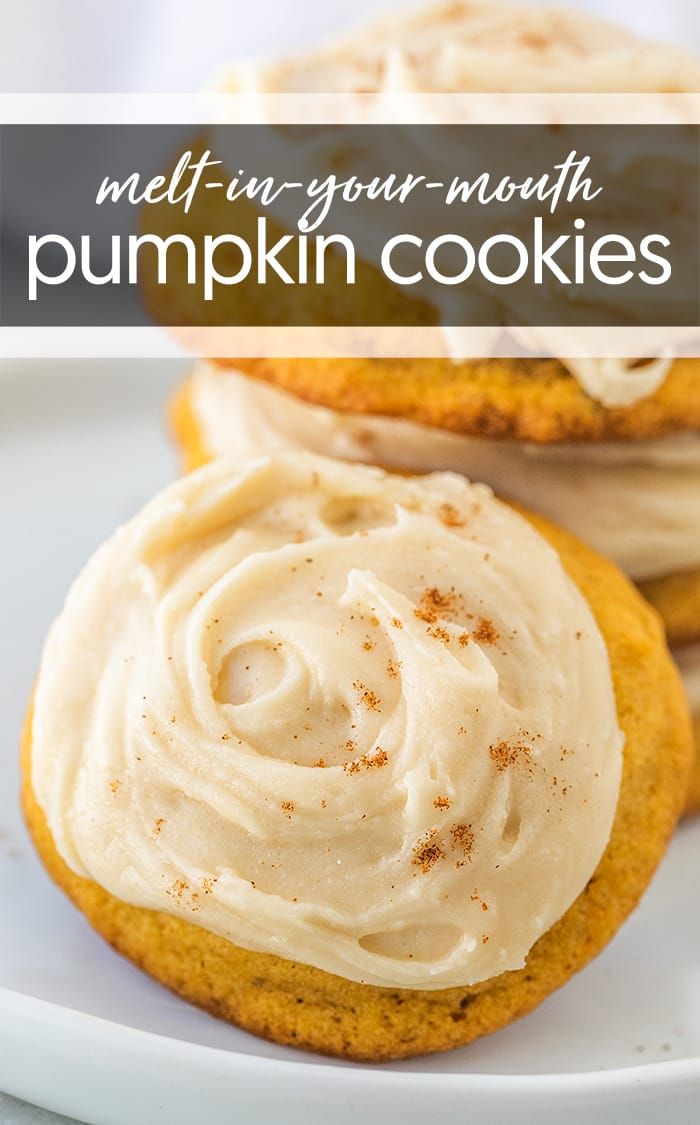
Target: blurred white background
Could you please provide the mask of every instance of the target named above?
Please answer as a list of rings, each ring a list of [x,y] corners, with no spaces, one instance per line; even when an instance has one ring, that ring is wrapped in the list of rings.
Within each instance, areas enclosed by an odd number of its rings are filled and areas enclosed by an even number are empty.
[[[280,52],[313,43],[389,10],[416,7],[416,0],[58,0],[23,0],[2,5],[3,24],[0,39],[0,90],[4,92],[156,91],[169,92],[198,89],[229,60]],[[627,24],[644,34],[700,50],[700,2],[691,0],[550,0],[551,5],[573,7]]]

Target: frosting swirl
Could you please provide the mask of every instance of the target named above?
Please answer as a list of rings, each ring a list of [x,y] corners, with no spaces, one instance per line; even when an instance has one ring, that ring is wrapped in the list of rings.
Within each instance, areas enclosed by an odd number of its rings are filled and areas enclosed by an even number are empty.
[[[547,446],[473,438],[393,418],[342,413],[303,402],[290,394],[229,369],[200,362],[191,381],[192,408],[205,445],[210,454],[265,452],[277,449],[305,448],[322,454],[409,471],[452,470],[486,482],[502,494],[538,509],[616,561],[631,577],[642,580],[700,566],[700,434],[689,433],[647,442],[566,444]]]
[[[530,948],[581,892],[606,846],[618,799],[622,743],[605,645],[587,603],[564,571],[558,555],[525,519],[493,498],[489,490],[447,473],[409,479],[295,452],[242,463],[222,459],[170,486],[99,550],[77,581],[48,639],[37,686],[33,724],[32,782],[60,853],[71,867],[131,903],[178,914],[242,946],[311,964],[356,981],[424,989],[472,983],[522,965]]]

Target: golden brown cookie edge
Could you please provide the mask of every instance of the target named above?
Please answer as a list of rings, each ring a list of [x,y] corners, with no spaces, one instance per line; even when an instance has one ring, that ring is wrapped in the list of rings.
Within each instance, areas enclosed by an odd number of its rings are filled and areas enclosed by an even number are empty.
[[[677,359],[661,389],[629,407],[607,408],[591,399],[558,359],[473,359],[453,364],[449,359],[268,358],[258,357],[221,360],[307,400],[339,410],[396,416],[465,434],[540,442],[648,439],[700,427],[700,359]],[[381,307],[386,324],[437,326],[438,312],[417,297],[398,292],[377,268],[361,261],[357,264],[357,284],[347,287],[342,254],[327,254],[325,285],[290,288],[274,275],[267,282],[263,297],[255,279],[224,288],[205,304],[196,288],[187,284],[187,256],[169,258],[167,284],[159,284],[153,269],[146,275],[140,291],[147,309],[158,324],[193,325],[204,355],[207,327],[277,323],[344,325],[371,323]],[[249,200],[239,199],[233,206],[220,192],[197,191],[182,231],[182,213],[165,202],[152,205],[141,214],[145,230],[164,238],[185,232],[198,244],[208,235],[236,231],[254,241],[259,214]],[[271,216],[267,217],[270,243],[287,233]],[[207,149],[206,136],[193,137],[191,149],[195,159]],[[205,172],[200,184],[221,179],[214,168]]]
[[[565,566],[591,603],[609,650],[621,724],[627,738],[620,800],[609,844],[593,877],[565,915],[533,947],[525,968],[469,988],[429,992],[378,988],[347,981],[312,967],[244,950],[181,919],[121,902],[95,883],[72,872],[57,853],[44,815],[35,799],[30,778],[31,726],[28,719],[23,740],[23,805],[28,828],[48,872],[113,947],[177,994],[218,1016],[276,1042],[356,1060],[376,1061],[405,1057],[464,1045],[525,1015],[605,947],[645,889],[675,827],[685,792],[693,742],[681,681],[667,652],[659,619],[612,565],[539,517],[531,519],[560,553]]]

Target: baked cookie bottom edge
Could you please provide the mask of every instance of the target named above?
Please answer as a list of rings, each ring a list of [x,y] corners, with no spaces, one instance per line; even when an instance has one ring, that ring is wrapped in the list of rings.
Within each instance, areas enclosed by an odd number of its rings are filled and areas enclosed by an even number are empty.
[[[608,646],[621,726],[626,736],[623,775],[617,811],[610,840],[596,871],[568,911],[532,948],[525,967],[470,987],[428,992],[363,985],[272,955],[244,950],[184,919],[122,902],[93,881],[76,875],[61,859],[31,784],[31,723],[28,717],[23,740],[23,807],[28,828],[47,871],[86,916],[90,923],[116,950],[181,997],[253,1033],[283,1044],[359,1061],[379,1061],[413,1056],[465,1045],[529,1012],[600,952],[638,902],[664,852],[681,811],[691,759],[692,734],[681,682],[666,649],[660,620],[614,566],[545,521],[533,516],[532,521],[557,549],[567,570],[588,598]]]

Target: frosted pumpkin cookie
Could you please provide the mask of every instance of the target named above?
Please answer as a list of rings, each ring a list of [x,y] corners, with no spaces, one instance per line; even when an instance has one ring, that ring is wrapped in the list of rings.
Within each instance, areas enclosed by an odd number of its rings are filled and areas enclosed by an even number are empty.
[[[643,892],[674,828],[684,794],[692,745],[686,703],[656,615],[612,565],[550,525],[517,512],[456,474],[409,478],[296,452],[255,459],[221,459],[167,488],[99,550],[77,580],[46,644],[24,741],[24,804],[30,831],[48,871],[113,946],[180,995],[260,1035],[348,1058],[390,1059],[465,1044],[529,1011],[605,946]]]
[[[343,412],[310,404],[230,368],[200,362],[173,402],[171,420],[188,468],[233,451],[250,453],[300,448],[335,457],[378,464],[398,471],[419,472],[448,469],[487,483],[500,494],[539,511],[571,531],[612,560],[641,586],[646,596],[661,613],[673,644],[700,638],[700,433],[688,432],[646,442],[569,443],[550,445],[476,438],[385,416]]]

